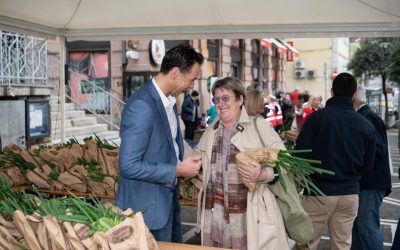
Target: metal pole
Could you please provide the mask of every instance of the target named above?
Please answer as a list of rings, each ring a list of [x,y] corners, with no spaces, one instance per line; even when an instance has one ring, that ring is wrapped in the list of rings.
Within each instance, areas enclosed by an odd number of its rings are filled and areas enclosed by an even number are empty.
[[[61,133],[60,137],[61,143],[65,143],[65,37],[61,36],[60,37],[60,80],[59,84],[60,90],[60,96],[59,96],[61,115]]]

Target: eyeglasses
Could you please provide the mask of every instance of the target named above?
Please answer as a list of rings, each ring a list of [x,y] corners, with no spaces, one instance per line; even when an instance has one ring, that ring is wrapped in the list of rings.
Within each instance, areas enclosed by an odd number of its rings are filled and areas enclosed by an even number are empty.
[[[229,101],[231,97],[232,96],[227,95],[223,95],[220,97],[213,97],[212,100],[215,105],[218,105],[220,102],[221,101],[225,103],[229,102]]]

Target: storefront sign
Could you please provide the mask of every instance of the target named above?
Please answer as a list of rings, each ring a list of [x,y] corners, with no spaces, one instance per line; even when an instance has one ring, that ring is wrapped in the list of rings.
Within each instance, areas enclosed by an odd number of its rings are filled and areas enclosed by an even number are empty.
[[[163,57],[165,56],[165,45],[164,40],[152,40],[150,46],[150,56],[153,63],[157,65],[161,65]]]

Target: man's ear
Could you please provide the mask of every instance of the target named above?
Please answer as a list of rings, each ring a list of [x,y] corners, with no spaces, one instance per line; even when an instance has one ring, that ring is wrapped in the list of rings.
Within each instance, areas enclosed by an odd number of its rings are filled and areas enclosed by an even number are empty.
[[[169,73],[169,74],[173,80],[177,79],[179,77],[180,73],[180,71],[178,67],[175,67],[171,69]]]
[[[355,100],[357,98],[358,94],[358,88],[353,95],[352,98],[352,100]]]
[[[331,89],[330,93],[331,91],[331,96],[333,97],[334,96],[333,89]]]

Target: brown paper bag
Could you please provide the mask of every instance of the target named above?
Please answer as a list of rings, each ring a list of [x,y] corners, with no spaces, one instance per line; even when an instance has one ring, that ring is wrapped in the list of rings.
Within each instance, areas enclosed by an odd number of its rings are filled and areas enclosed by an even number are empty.
[[[14,183],[12,179],[6,174],[6,170],[4,169],[3,168],[0,172],[0,179],[4,180],[12,187]]]
[[[21,232],[17,229],[16,225],[11,221],[6,220],[0,213],[0,225],[6,229],[13,237],[17,238],[21,238],[22,236]]]
[[[68,171],[72,174],[79,177],[80,179],[85,180],[87,179],[88,173],[86,167],[82,165],[75,165]]]
[[[30,171],[30,170],[26,172],[26,178],[32,183],[36,186],[40,188],[49,189],[53,189],[53,186],[47,181],[47,177],[43,171],[38,167],[33,171]],[[46,178],[43,177],[46,176]]]
[[[133,218],[126,218],[123,222],[109,230],[107,233],[107,238],[109,245],[111,249],[137,250],[141,250],[139,245],[138,238],[135,234],[139,233],[135,227],[135,224]]]
[[[159,248],[157,244],[156,240],[146,225],[145,231],[148,247],[149,250],[159,250]]]
[[[0,227],[0,233],[3,237],[4,238],[8,241],[14,240],[15,239],[14,237],[5,227],[1,226]]]
[[[98,151],[98,163],[99,165],[97,167],[101,173],[103,173],[109,175],[109,174],[107,166],[106,161],[102,153],[102,148],[99,148]]]
[[[264,161],[273,164],[277,160],[278,154],[280,150],[279,149],[267,148],[257,148],[253,149],[250,149],[243,152],[238,153],[236,156],[236,161],[237,165],[241,164],[245,165],[249,165],[249,162],[253,161],[260,162]],[[256,182],[249,182],[242,180],[245,185],[249,190],[250,192],[254,191],[256,184]]]
[[[133,217],[129,217],[125,219],[122,223],[114,227],[107,232],[107,238],[111,249],[139,250],[149,250],[146,236],[146,226],[141,212],[137,212]]]
[[[11,143],[13,144],[10,144],[4,147],[3,150],[5,152],[10,152],[10,151],[14,153],[19,154],[19,153],[21,150],[21,148],[15,144]]]
[[[46,164],[42,166],[42,169],[44,173],[45,173],[48,178],[48,182],[57,190],[64,190],[65,187],[62,183],[58,181],[52,180],[48,177],[50,173],[54,172],[53,169],[52,169]]]
[[[98,248],[98,249],[103,250],[110,250],[109,244],[108,243],[106,234],[101,232],[96,232],[93,236],[94,239],[97,244]]]
[[[88,182],[89,190],[95,194],[99,194],[104,195],[106,193],[105,188],[103,183],[101,182],[94,181],[89,179],[87,182]]]
[[[35,234],[27,221],[24,215],[21,211],[17,210],[14,214],[13,219],[14,223],[25,239],[28,245],[31,250],[41,250],[41,249],[40,245],[36,238]]]
[[[53,249],[67,249],[67,245],[62,229],[57,220],[55,217],[49,216],[48,215],[43,217],[44,223],[49,236],[52,248]]]
[[[39,167],[40,166],[28,151],[24,150],[21,150],[20,153],[21,157],[27,162],[31,163],[35,165],[35,167]]]
[[[58,152],[57,159],[60,167],[60,165],[62,165],[64,166],[64,170],[63,168],[62,171],[66,171],[76,164],[76,160],[74,156],[72,154],[69,148],[61,148]]]
[[[38,231],[39,224],[43,223],[43,219],[42,218],[39,214],[35,213],[31,215],[26,215],[25,217],[28,222],[30,226],[34,232],[36,234]]]
[[[40,244],[43,249],[51,249],[51,243],[50,238],[45,225],[43,221],[42,223],[40,223],[38,227],[37,232],[38,239]]]
[[[7,168],[5,171],[5,173],[13,183],[12,182],[12,186],[20,186],[28,183],[28,182],[24,176],[22,174],[19,168],[17,167],[10,167],[12,168]]]
[[[73,250],[85,250],[85,248],[76,234],[75,229],[74,231],[73,227],[70,222],[65,222],[65,220],[62,224],[66,231],[66,233],[65,235],[71,246]]]
[[[88,249],[93,250],[91,249],[97,250],[98,248],[96,243],[93,238],[88,236],[88,232],[90,228],[86,225],[80,224],[75,224],[73,227],[75,231],[78,238],[84,246]]]
[[[109,175],[115,177],[119,175],[119,149],[110,150],[108,149],[102,148],[101,150],[101,154],[105,161],[106,162],[107,172]]]
[[[83,146],[82,144],[83,152],[84,150],[84,155],[85,159],[89,161],[93,159],[93,160],[98,161],[98,149],[97,144],[95,140],[87,140]]]
[[[47,148],[45,149],[41,149],[39,152],[39,157],[43,160],[48,163],[51,163],[57,166],[58,166],[58,162],[57,157],[58,153],[56,149],[55,151],[55,148]]]
[[[86,184],[83,180],[76,176],[68,172],[64,172],[60,174],[59,177],[58,181],[65,185],[68,189],[74,190],[80,192],[87,192],[88,188]]]
[[[7,240],[1,233],[0,236],[0,248],[6,250],[17,250],[17,247],[12,244],[11,241]],[[12,240],[14,240],[13,238]]]
[[[70,153],[73,157],[75,159],[75,163],[79,157],[80,158],[84,156],[84,154],[82,146],[79,144],[73,144],[71,148],[70,149]]]
[[[116,182],[114,178],[109,176],[106,176],[103,182],[105,191],[107,195],[115,195],[116,187]]]

